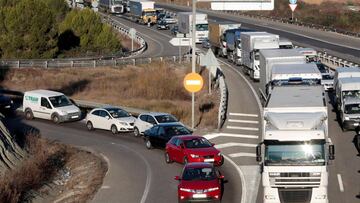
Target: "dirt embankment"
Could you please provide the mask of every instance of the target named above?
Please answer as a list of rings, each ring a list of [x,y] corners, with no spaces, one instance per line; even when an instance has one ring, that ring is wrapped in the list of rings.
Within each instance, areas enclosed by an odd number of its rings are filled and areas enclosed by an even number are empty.
[[[1,119],[0,124],[1,128],[0,133],[3,138],[5,134],[9,139],[1,139],[0,145],[15,146],[19,148],[16,153],[11,147],[1,149],[0,157],[2,167],[0,171],[0,202],[12,203],[23,202],[85,202],[91,199],[102,184],[103,179],[107,170],[107,164],[102,158],[92,153],[42,138],[37,134],[36,129],[31,129],[31,133],[22,134],[19,129],[25,129],[24,125],[18,124],[16,120],[7,121],[7,125],[14,129],[18,134],[12,135],[4,125]],[[18,155],[21,151],[21,156]]]
[[[73,69],[69,68],[61,69],[36,69],[32,68],[19,70],[15,69],[9,70],[4,78],[2,84],[5,88],[14,90],[23,91],[37,89],[52,89],[62,92],[75,99],[85,100],[114,105],[121,105],[154,111],[167,112],[173,114],[187,125],[191,125],[191,95],[183,88],[183,79],[186,74],[190,72],[190,66],[170,63],[165,63],[155,62],[150,64],[135,66],[128,66],[120,68],[89,68]],[[215,92],[209,96],[207,91],[208,83],[208,74],[206,70],[200,71],[204,79],[204,86],[203,90],[196,94],[196,121],[197,127],[207,128],[211,129],[217,127],[218,104],[219,102],[218,94]]]

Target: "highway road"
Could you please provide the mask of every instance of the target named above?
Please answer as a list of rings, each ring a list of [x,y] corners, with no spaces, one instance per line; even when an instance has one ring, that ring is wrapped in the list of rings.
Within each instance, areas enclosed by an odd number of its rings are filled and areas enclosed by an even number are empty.
[[[260,117],[262,109],[260,105],[258,91],[259,85],[243,75],[240,67],[229,64],[225,59],[220,59],[229,91],[229,103],[227,119],[220,133],[206,135],[211,141],[216,143],[218,148],[220,148],[237,166],[238,171],[241,175],[242,191],[245,195],[242,196],[243,203],[262,202],[261,197],[262,194],[259,168],[255,160],[255,145],[260,142],[261,128],[261,124]],[[329,118],[329,129],[330,137],[336,148],[336,160],[330,165],[329,190],[329,197],[330,201],[335,203],[339,202],[352,203],[359,202],[360,184],[360,158],[356,149],[352,141],[355,135],[354,131],[344,132],[343,133],[336,120],[336,115],[330,103],[328,104]],[[154,28],[147,28],[146,35],[151,36],[161,36],[166,42],[172,38],[169,31],[159,31]],[[122,23],[131,25],[131,22],[118,18]],[[164,46],[171,46],[168,42]]]
[[[273,33],[289,39],[299,46],[307,47],[311,47],[321,51],[326,51],[330,54],[353,62],[360,63],[360,38],[353,37],[331,32],[320,31],[315,29],[302,27],[270,21],[237,16],[206,10],[202,10],[200,11],[208,14],[210,20],[223,21],[239,23],[245,28]],[[188,11],[192,8],[158,3],[157,5],[170,10],[178,12],[179,11]]]

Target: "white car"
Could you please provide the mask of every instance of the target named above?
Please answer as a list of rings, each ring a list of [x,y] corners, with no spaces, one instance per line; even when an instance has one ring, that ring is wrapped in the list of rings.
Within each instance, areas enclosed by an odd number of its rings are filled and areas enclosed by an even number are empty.
[[[138,136],[144,133],[144,132],[152,127],[161,123],[167,123],[184,125],[180,122],[179,122],[177,118],[176,119],[173,115],[166,113],[154,112],[150,112],[148,113],[144,113],[139,115],[135,122],[134,133],[135,136]]]
[[[86,120],[86,125],[88,129],[89,130],[98,129],[109,130],[114,134],[118,133],[119,132],[132,132],[134,129],[134,123],[136,119],[136,118],[132,116],[129,113],[122,109],[114,107],[109,107],[105,108],[96,108],[94,109],[87,115]]]

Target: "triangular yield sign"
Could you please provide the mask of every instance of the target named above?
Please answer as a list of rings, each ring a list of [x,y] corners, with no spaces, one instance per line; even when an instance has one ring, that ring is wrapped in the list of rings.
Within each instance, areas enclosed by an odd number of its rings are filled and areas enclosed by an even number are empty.
[[[293,13],[295,9],[296,9],[297,5],[298,4],[289,4],[289,5],[291,9]]]

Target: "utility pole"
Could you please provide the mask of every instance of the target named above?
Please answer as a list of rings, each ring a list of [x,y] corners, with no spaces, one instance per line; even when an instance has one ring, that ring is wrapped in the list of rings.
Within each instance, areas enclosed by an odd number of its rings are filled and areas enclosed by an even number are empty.
[[[192,73],[195,73],[196,71],[196,56],[195,52],[196,48],[196,0],[193,0],[192,3]],[[192,96],[192,129],[194,129],[194,123],[195,115],[194,117],[195,111],[195,94],[193,91]]]

